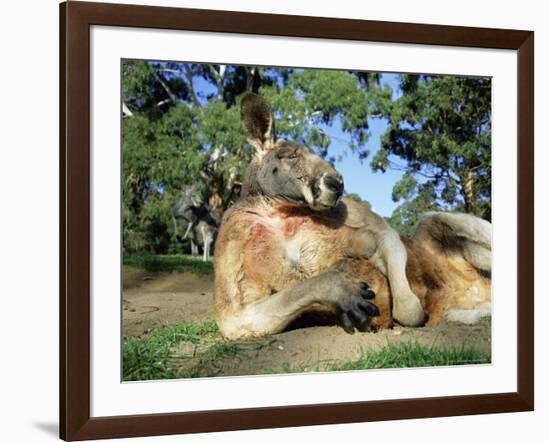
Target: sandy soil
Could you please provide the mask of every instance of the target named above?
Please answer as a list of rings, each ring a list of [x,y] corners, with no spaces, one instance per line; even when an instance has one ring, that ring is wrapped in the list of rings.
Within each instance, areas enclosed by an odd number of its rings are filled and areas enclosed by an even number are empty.
[[[357,360],[363,352],[386,345],[390,342],[416,342],[427,345],[448,346],[460,346],[465,345],[490,353],[490,321],[484,321],[477,325],[443,324],[433,327],[416,329],[399,327],[374,333],[356,333],[350,336],[337,326],[319,326],[296,329],[267,338],[237,343],[237,357],[208,361],[210,373],[220,371],[225,375],[240,375],[266,373],[299,367],[306,372],[325,369],[336,362]],[[124,318],[124,336],[140,336],[160,327],[182,321],[199,321],[212,319],[213,276],[200,276],[190,273],[148,273],[143,270],[125,267],[123,287]],[[174,352],[183,356],[181,364],[187,364],[184,354],[200,354],[201,348],[189,343],[182,343]]]
[[[183,321],[201,321],[213,318],[212,312],[214,283],[212,275],[200,277],[192,273],[149,273],[140,269],[125,266],[123,281],[123,330],[124,336],[139,336],[153,329]]]

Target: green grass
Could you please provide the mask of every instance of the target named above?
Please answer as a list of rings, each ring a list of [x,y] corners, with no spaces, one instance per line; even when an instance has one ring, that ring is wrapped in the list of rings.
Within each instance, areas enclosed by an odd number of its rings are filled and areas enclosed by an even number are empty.
[[[130,381],[219,376],[224,376],[224,364],[229,363],[235,368],[235,364],[246,363],[246,358],[269,343],[257,342],[253,344],[225,341],[222,337],[214,320],[203,322],[184,322],[163,328],[138,338],[134,337],[126,338],[123,345],[123,381]],[[313,356],[315,363],[299,365],[285,363],[277,367],[259,369],[255,374],[299,373],[317,371],[342,371],[376,369],[443,366],[491,363],[490,355],[467,346],[453,347],[428,346],[413,342],[405,342],[396,344],[390,343],[376,350],[364,350],[362,355],[356,360],[344,362],[322,360],[322,355]],[[177,346],[186,343],[183,348]],[[242,367],[246,371],[247,365]]]
[[[128,254],[123,257],[123,264],[129,266],[142,268],[150,272],[170,272],[174,271],[181,272],[190,272],[199,275],[208,275],[213,273],[213,265],[212,261],[203,262],[201,257],[196,258],[186,255],[163,255],[141,254]]]
[[[343,363],[335,364],[329,369],[332,371],[392,368],[441,366],[475,364],[485,364],[491,362],[490,355],[469,347],[445,347],[427,346],[416,343],[404,342],[406,343],[390,344],[375,351],[364,352],[360,358],[355,361]]]
[[[169,379],[182,377],[171,363],[171,350],[174,345],[183,342],[189,342],[196,345],[206,336],[215,334],[219,331],[214,321],[206,321],[204,322],[184,322],[158,330],[150,334],[138,338],[132,337],[124,339],[123,348],[123,380],[128,381],[162,379]]]
[[[238,355],[240,351],[240,346],[236,343],[223,341],[219,341],[212,344],[203,355],[212,360],[223,358],[234,357]]]
[[[254,365],[247,365],[246,357],[250,357],[270,342],[262,341],[255,343],[256,348],[248,343],[228,342],[223,339],[215,322],[211,320],[203,322],[185,322],[159,329],[141,337],[133,337],[125,338],[123,344],[123,380],[129,381],[218,376],[223,376],[228,364],[234,369],[250,370]],[[389,344],[378,349],[364,349],[360,357],[351,361],[324,360],[321,354],[312,354],[311,363],[296,365],[290,361],[278,366],[259,368],[253,374],[298,373],[316,371],[339,371],[394,368],[441,366],[491,363],[490,355],[466,346],[453,347],[431,346],[408,342],[395,344]],[[149,272],[189,272],[199,275],[209,275],[213,273],[212,261],[207,262],[184,255],[129,254],[124,256],[123,263],[127,266],[142,268]]]

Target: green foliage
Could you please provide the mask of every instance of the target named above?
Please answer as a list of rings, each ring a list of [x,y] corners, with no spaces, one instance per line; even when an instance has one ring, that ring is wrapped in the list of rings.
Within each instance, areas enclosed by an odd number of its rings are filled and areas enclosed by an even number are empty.
[[[183,273],[187,272],[196,274],[200,276],[205,275],[213,274],[213,265],[211,261],[205,262],[200,258],[195,258],[184,255],[164,255],[142,254],[126,254],[123,258],[123,264],[127,266],[142,268],[149,272],[172,272],[174,271]]]
[[[262,87],[259,91],[270,101],[278,118],[277,131],[282,135],[302,142],[316,149],[319,155],[326,158],[331,139],[325,128],[338,120],[344,133],[349,136],[348,145],[351,151],[357,153],[360,158],[366,158],[368,152],[365,147],[368,136],[368,119],[373,111],[369,106],[369,98],[377,89],[373,74],[338,71],[312,70],[294,70],[288,74],[284,87],[273,85]]]
[[[394,201],[404,201],[391,216],[391,223],[409,232],[421,212],[430,209],[459,210],[490,219],[491,177],[491,80],[486,78],[470,78],[451,76],[431,76],[403,75],[401,82],[402,95],[393,101],[378,99],[378,108],[390,124],[382,137],[381,148],[371,161],[372,169],[384,172],[388,169],[405,171],[402,179],[394,186],[392,197]]]
[[[407,188],[407,179],[401,185],[399,181],[394,188],[394,195],[397,191],[403,190],[406,196],[401,198],[406,198],[393,212],[387,220],[391,226],[395,228],[398,232],[410,238],[414,234],[416,226],[422,214],[426,212],[440,209],[437,203],[437,195],[431,183],[426,183],[419,185],[414,182],[414,187]]]
[[[412,198],[417,187],[417,183],[413,175],[409,173],[407,173],[394,185],[392,193],[392,201],[396,202],[402,199],[408,200]]]

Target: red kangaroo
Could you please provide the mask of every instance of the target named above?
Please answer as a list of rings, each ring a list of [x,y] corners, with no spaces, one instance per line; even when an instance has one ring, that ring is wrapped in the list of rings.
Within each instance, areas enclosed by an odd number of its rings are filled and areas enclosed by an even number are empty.
[[[224,214],[215,249],[215,316],[221,332],[228,338],[237,339],[279,333],[303,313],[320,313],[333,315],[337,323],[349,333],[391,326],[394,320],[405,326],[433,325],[444,319],[472,324],[490,313],[491,227],[489,222],[470,215],[454,213],[429,213],[423,216],[412,239],[404,239],[379,216],[361,204],[342,197],[344,188],[343,178],[332,166],[303,144],[276,138],[273,112],[268,103],[260,96],[249,93],[242,98],[241,119],[248,140],[257,152],[247,170],[240,200]]]

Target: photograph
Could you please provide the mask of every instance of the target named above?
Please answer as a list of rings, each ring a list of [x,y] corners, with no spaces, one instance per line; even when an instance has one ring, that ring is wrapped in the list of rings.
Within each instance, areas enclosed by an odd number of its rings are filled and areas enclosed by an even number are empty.
[[[491,119],[492,85],[490,77],[222,64],[188,61],[121,59],[122,310],[122,381],[217,377],[491,364],[491,195]]]
[[[2,185],[3,325],[2,403],[7,412],[0,428],[0,442],[129,440],[159,442],[336,442],[354,440],[444,442],[517,441],[548,432],[550,417],[550,354],[546,265],[550,243],[548,191],[550,184],[546,97],[550,97],[550,28],[544,3],[528,0],[508,9],[495,0],[449,3],[433,0],[383,2],[248,0],[32,0],[4,3],[3,134]]]

